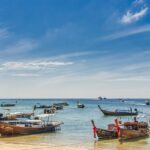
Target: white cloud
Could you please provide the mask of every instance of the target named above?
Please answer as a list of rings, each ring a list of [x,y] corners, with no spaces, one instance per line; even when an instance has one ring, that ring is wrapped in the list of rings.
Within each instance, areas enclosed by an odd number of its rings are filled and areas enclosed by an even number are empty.
[[[71,53],[61,54],[60,55],[51,57],[51,59],[55,60],[60,59],[67,59],[79,57],[92,55],[96,55],[100,53],[104,53],[107,51],[86,51],[82,52],[75,52]]]
[[[143,0],[136,0],[132,2],[130,7],[122,17],[121,16],[120,22],[124,24],[129,24],[137,21],[143,17],[147,13],[149,8],[148,7],[145,1]]]
[[[121,22],[127,24],[127,23],[131,23],[137,21],[141,18],[147,13],[148,9],[148,7],[146,7],[142,9],[138,12],[134,13],[129,10],[127,11],[125,15],[123,15],[122,19],[121,17]]]
[[[0,64],[0,68],[1,72],[3,70],[7,71],[10,70],[34,70],[49,69],[55,67],[70,65],[74,64],[72,63],[74,62],[69,62],[53,61],[48,60],[44,59],[46,60],[41,60],[27,61],[23,61],[25,62],[21,61],[5,62]]]
[[[147,25],[143,26],[136,28],[128,30],[123,31],[118,33],[113,33],[115,34],[108,35],[100,39],[100,40],[104,40],[104,41],[117,39],[130,36],[137,34],[143,33],[146,32],[150,32],[150,25]]]

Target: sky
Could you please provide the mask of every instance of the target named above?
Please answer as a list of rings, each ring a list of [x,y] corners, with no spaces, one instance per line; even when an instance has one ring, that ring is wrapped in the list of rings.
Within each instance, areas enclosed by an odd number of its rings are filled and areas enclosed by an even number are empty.
[[[0,3],[0,98],[87,98],[96,98],[99,96],[111,98],[115,98],[119,97],[126,98],[150,98],[150,0],[61,0],[1,0]]]

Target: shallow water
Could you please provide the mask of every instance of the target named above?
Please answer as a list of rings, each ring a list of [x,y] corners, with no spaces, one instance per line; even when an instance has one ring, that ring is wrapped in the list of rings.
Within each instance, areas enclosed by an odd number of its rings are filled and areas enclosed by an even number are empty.
[[[69,106],[64,107],[64,109],[57,112],[51,119],[54,120],[60,120],[64,122],[64,125],[61,126],[61,131],[54,133],[41,134],[25,136],[18,137],[4,138],[0,139],[2,141],[12,142],[16,143],[21,142],[30,144],[35,143],[46,143],[50,144],[69,145],[81,145],[87,147],[88,149],[92,149],[96,150],[101,149],[113,149],[117,150],[134,149],[139,149],[146,150],[150,148],[150,139],[148,138],[135,141],[126,142],[121,144],[117,140],[113,140],[97,141],[93,138],[91,119],[94,119],[97,127],[105,128],[107,124],[114,121],[115,117],[105,117],[99,110],[97,106],[99,104],[104,108],[109,110],[122,109],[136,108],[140,111],[150,114],[150,106],[146,106],[144,103],[144,100],[134,100],[136,99],[125,100],[125,103],[118,100],[113,99],[98,101],[100,100],[88,99],[80,100],[80,102],[85,104],[86,108],[84,109],[77,109],[76,104],[77,100],[73,99],[67,100],[57,100],[37,99],[26,99],[22,100],[18,100],[16,107],[11,108],[9,112],[18,112],[22,111],[27,112],[33,112],[33,106],[37,103],[50,105],[54,103],[61,102],[68,102]],[[0,103],[5,102],[7,103],[16,102],[16,99],[10,99],[8,100],[0,100]],[[9,111],[2,108],[0,108],[0,112],[5,113]],[[38,115],[43,112],[43,109],[35,111]],[[133,119],[130,117],[122,117],[123,120],[128,120]]]

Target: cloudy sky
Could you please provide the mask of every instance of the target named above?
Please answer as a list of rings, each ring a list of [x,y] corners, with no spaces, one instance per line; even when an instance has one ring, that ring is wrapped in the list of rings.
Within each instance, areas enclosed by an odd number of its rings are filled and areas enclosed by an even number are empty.
[[[93,97],[103,96],[108,97],[150,97],[150,0],[61,0],[1,0],[0,3],[0,97],[3,98],[40,98],[57,97],[61,98]]]

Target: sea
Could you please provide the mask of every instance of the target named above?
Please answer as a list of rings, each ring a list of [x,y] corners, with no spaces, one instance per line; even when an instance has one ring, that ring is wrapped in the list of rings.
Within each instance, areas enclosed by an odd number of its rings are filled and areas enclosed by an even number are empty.
[[[5,103],[16,103],[16,106],[8,108],[0,107],[0,112],[5,114],[11,112],[33,112],[33,106],[37,104],[46,105],[51,105],[54,103],[67,102],[70,106],[65,106],[63,110],[58,110],[55,115],[51,116],[50,119],[54,121],[63,121],[64,125],[61,125],[61,129],[54,133],[39,134],[33,135],[15,137],[7,138],[0,138],[0,141],[4,141],[17,143],[40,144],[44,144],[42,143],[48,144],[68,146],[73,146],[84,147],[90,150],[101,150],[99,149],[107,150],[111,149],[112,150],[128,150],[132,149],[132,150],[136,149],[146,150],[150,149],[150,138],[147,138],[129,141],[123,143],[119,143],[117,139],[113,140],[99,140],[94,138],[93,135],[91,120],[95,120],[96,127],[107,128],[107,124],[114,123],[114,119],[118,117],[109,116],[104,116],[100,110],[99,111],[98,104],[104,109],[109,110],[124,109],[137,108],[141,112],[141,116],[138,120],[149,121],[150,115],[150,105],[145,105],[145,99],[106,99],[102,100],[94,99],[84,99],[0,99],[0,104]],[[134,117],[119,117],[123,121],[131,121]],[[85,105],[85,108],[81,109],[82,108],[77,108],[77,101]],[[34,112],[37,114],[42,114],[44,109],[39,109]],[[143,113],[146,114],[147,115],[143,115]]]

